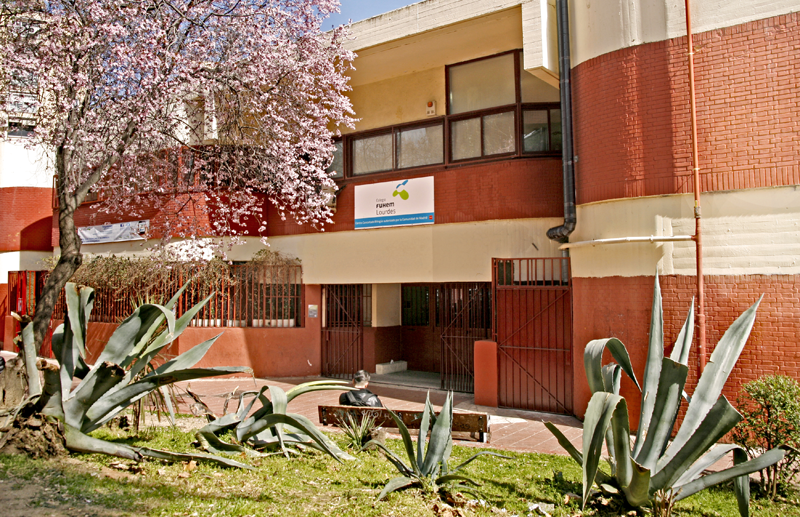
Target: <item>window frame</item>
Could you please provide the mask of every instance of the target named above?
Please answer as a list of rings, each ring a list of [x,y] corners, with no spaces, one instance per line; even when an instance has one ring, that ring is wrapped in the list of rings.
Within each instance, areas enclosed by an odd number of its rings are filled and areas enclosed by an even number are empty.
[[[560,149],[553,149],[553,136],[552,110],[562,110],[560,103],[525,103],[521,105],[520,114],[519,145],[521,156],[550,156],[562,153]],[[548,150],[542,151],[525,151],[522,132],[524,127],[524,113],[527,111],[547,111],[548,141]]]
[[[447,136],[445,116],[440,116],[422,121],[417,121],[384,127],[366,131],[344,135],[343,156],[344,161],[345,179],[359,178],[376,174],[398,171],[403,171],[445,166],[447,162],[447,152],[446,148]],[[410,130],[427,128],[442,125],[442,161],[437,163],[405,167],[398,167],[398,156],[397,137],[401,132]],[[370,138],[387,134],[391,135],[392,149],[392,167],[389,169],[356,174],[354,170],[355,162],[355,142],[360,139]],[[333,178],[338,181],[344,178]]]
[[[349,183],[366,177],[387,176],[400,171],[410,171],[424,173],[460,166],[516,158],[561,157],[561,151],[552,149],[552,110],[561,108],[560,102],[522,103],[522,93],[521,76],[522,71],[521,62],[522,49],[515,49],[456,63],[445,65],[445,114],[435,117],[345,134],[333,141],[343,140],[343,176],[332,178],[339,183]],[[514,71],[515,103],[450,115],[450,68],[495,58],[513,53]],[[397,143],[397,136],[399,132],[411,129],[419,129],[442,124],[443,161],[439,163],[398,168]],[[390,133],[392,140],[392,167],[385,170],[354,174],[354,142],[359,139],[377,136]],[[513,151],[494,154],[486,154],[485,145],[484,117],[507,112],[513,112],[514,147]],[[453,146],[451,126],[455,122],[472,118],[480,118],[480,156],[458,159],[453,159]],[[525,110],[546,110],[548,114],[548,151],[525,151],[522,132],[524,125],[523,115]]]

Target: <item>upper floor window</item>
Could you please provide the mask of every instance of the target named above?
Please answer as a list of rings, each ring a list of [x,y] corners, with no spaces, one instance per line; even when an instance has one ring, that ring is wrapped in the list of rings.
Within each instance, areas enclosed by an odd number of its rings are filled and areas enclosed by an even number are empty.
[[[445,165],[506,156],[510,157],[534,154],[553,154],[561,149],[559,90],[524,70],[520,49],[445,67],[447,107],[444,117],[346,135],[338,142],[329,171],[335,179],[425,166]]]
[[[8,113],[7,126],[7,135],[15,137],[24,137],[31,136],[36,126],[36,115],[38,108],[38,98],[36,94],[23,91],[12,91],[7,94],[6,98],[5,109]]]
[[[392,128],[384,132],[362,136],[352,137],[352,175],[356,176],[369,173],[440,164],[444,163],[444,127],[441,121],[431,124]]]
[[[449,89],[448,96],[448,111],[451,115],[517,103],[515,60],[516,51],[498,56],[481,59],[458,65],[452,65],[447,68]]]
[[[331,163],[326,171],[334,178],[344,178],[344,145],[342,139],[339,139],[333,142],[335,147]]]

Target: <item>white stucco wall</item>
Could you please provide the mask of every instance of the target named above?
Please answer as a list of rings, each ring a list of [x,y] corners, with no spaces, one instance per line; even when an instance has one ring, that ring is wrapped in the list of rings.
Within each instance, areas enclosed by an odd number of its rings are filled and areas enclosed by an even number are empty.
[[[627,47],[679,37],[686,34],[684,2],[673,0],[570,0],[570,7],[572,51],[571,62],[573,67],[589,59]],[[691,3],[693,33],[699,33],[798,11],[800,6],[797,0],[696,0]]]
[[[544,79],[542,72],[546,70],[557,75],[558,65],[554,60],[555,26],[553,0],[427,0],[353,24],[354,40],[348,43],[349,48],[357,52],[373,47],[399,42],[466,21],[488,16],[499,11],[520,7],[522,14],[522,27],[525,56],[525,69]],[[571,48],[571,62],[573,67],[589,59],[624,48],[650,42],[660,41],[685,35],[685,3],[678,0],[569,0]],[[696,0],[691,3],[693,32],[698,33],[798,11],[800,6],[797,0]]]
[[[416,282],[491,281],[491,258],[555,257],[560,255],[558,244],[546,238],[547,229],[562,223],[560,218],[537,219],[498,220],[470,223],[460,223],[280,236],[269,238],[270,249],[302,260],[304,284],[344,283],[393,283]],[[82,252],[90,254],[140,255],[148,252],[138,241],[106,244],[83,245]],[[243,245],[234,246],[227,255],[230,260],[248,260],[263,247],[259,239],[245,236]]]
[[[11,137],[6,140],[0,140],[0,188],[17,187],[31,187],[52,188],[52,172],[51,163],[48,156],[39,149],[28,149],[25,144],[27,139],[19,137]]]
[[[800,186],[707,193],[701,196],[704,267],[704,275],[757,274],[800,274]],[[677,235],[694,235],[693,195],[685,194],[610,201],[578,206],[578,226],[570,238],[571,242],[614,238]],[[694,241],[668,243],[630,243],[575,247],[570,249],[573,275],[579,277],[595,277],[652,275],[657,268],[661,274],[695,275],[696,271]]]
[[[8,282],[8,271],[39,270],[43,270],[47,269],[42,261],[53,254],[48,252],[26,251],[16,251],[14,252],[6,252],[0,253],[0,284],[4,284]]]

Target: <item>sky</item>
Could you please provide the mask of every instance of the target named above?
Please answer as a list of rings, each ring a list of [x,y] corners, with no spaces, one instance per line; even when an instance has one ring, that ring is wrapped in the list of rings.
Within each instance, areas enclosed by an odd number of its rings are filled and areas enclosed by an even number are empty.
[[[328,30],[335,26],[345,24],[350,20],[356,22],[396,9],[421,1],[422,0],[340,0],[341,4],[340,13],[331,16],[322,22],[322,30]]]

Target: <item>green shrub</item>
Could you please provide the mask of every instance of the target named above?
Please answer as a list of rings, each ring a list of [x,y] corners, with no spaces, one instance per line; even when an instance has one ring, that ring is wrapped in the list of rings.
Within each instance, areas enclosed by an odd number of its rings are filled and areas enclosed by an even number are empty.
[[[760,471],[760,483],[762,491],[769,499],[773,499],[779,490],[787,486],[790,480],[800,473],[800,395],[800,384],[792,378],[782,375],[768,375],[745,384],[738,400],[738,409],[744,418],[733,431],[734,441],[745,449],[750,457],[754,457],[762,451],[781,446],[788,446],[787,456],[778,463]]]

